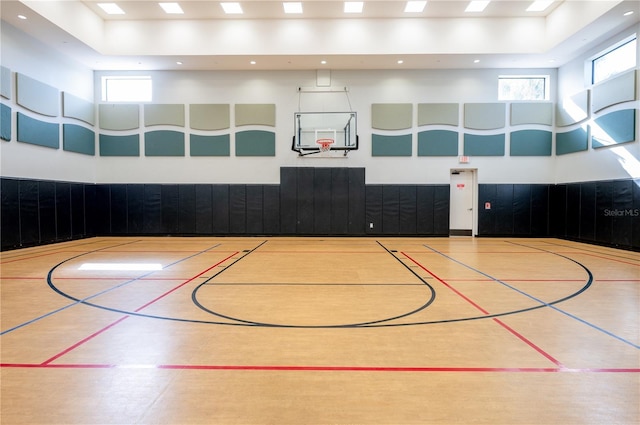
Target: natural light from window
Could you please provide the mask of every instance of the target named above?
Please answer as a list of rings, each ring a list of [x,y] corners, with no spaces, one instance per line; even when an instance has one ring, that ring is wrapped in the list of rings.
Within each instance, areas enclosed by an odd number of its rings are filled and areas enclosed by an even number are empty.
[[[120,76],[108,76],[102,78],[102,101],[109,102],[148,102],[152,101],[152,82],[151,77],[147,76],[132,77],[128,76],[124,77]]]
[[[498,79],[498,100],[525,100],[540,101],[549,99],[548,76],[500,76]]]
[[[592,83],[596,84],[613,76],[635,67],[637,62],[637,40],[635,34],[631,40],[625,41],[621,44],[609,50],[595,58],[591,61],[592,67]]]

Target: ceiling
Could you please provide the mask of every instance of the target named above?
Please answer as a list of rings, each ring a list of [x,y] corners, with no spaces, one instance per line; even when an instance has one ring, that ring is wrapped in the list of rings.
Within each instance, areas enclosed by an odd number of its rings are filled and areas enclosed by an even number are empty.
[[[533,0],[492,0],[483,12],[465,13],[469,1],[445,0],[429,0],[422,13],[404,13],[405,0],[365,0],[362,14],[344,14],[342,0],[303,1],[303,14],[285,15],[281,2],[266,0],[241,1],[243,15],[225,15],[218,1],[178,1],[185,14],[168,16],[159,6],[157,1],[114,0],[126,13],[122,15],[108,15],[97,5],[98,1],[62,0],[0,1],[2,20],[94,70],[165,70],[169,69],[224,70],[373,69],[546,68],[558,67],[615,34],[640,22],[640,1],[634,0],[558,0],[542,12],[526,12]]]

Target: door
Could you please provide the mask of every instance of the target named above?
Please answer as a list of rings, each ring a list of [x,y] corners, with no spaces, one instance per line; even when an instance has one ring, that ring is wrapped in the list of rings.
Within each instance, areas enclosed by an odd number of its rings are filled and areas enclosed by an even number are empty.
[[[466,169],[462,170],[458,169],[452,169],[450,176],[450,235],[455,236],[470,236],[474,234],[474,223],[475,213],[474,209],[475,195],[475,170]]]

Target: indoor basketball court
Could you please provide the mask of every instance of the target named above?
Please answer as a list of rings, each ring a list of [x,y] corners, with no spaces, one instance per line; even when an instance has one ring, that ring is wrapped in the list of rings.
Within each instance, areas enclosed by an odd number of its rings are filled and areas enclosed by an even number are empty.
[[[97,424],[326,423],[464,423],[510,424],[555,423],[572,424],[635,423],[638,417],[640,342],[638,299],[640,254],[557,239],[389,238],[280,237],[123,238],[99,237],[2,253],[2,419],[10,424],[69,423]]]

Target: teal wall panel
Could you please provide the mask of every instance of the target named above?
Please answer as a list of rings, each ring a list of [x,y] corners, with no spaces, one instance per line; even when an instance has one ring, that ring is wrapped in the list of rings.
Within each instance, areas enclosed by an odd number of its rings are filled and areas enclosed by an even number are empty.
[[[510,121],[512,126],[513,125],[538,124],[552,126],[553,108],[553,104],[550,102],[529,102],[525,103],[511,103],[511,116]]]
[[[418,133],[418,156],[458,156],[458,143],[459,133],[454,131],[444,130],[432,130],[428,131],[423,131]]]
[[[99,104],[99,126],[101,129],[112,130],[131,130],[139,128],[139,105],[135,104]]]
[[[140,151],[139,136],[138,134],[122,136],[116,136],[100,134],[99,137],[99,148],[100,156],[140,156]]]
[[[372,104],[371,109],[371,126],[376,129],[383,130],[402,130],[411,128],[413,124],[413,105],[409,103],[395,103],[393,104]]]
[[[636,100],[636,70],[632,70],[610,79],[593,87],[592,99],[593,111],[597,112],[615,104]]]
[[[11,113],[12,111],[10,107],[4,104],[0,104],[0,139],[8,141],[12,140],[11,139],[12,134],[12,130]]]
[[[78,125],[70,124],[63,124],[63,150],[73,152],[89,155],[95,155],[95,135],[94,131]]]
[[[190,120],[190,126],[192,129],[203,130],[222,130],[230,128],[230,104],[192,104],[189,106]]]
[[[184,127],[185,123],[185,108],[183,104],[144,104],[144,121],[146,126],[165,125],[170,125]]]
[[[588,89],[567,97],[556,105],[556,126],[563,127],[578,123],[588,118],[589,114],[590,91]]]
[[[588,150],[589,127],[585,128],[578,128],[572,131],[560,133],[556,133],[556,155],[562,155],[575,152],[584,151]]]
[[[185,137],[184,133],[175,131],[167,131],[161,130],[159,131],[153,131],[145,133],[145,156],[185,156]]]
[[[552,152],[552,131],[536,130],[522,130],[513,132],[510,135],[510,156],[551,156]]]
[[[275,156],[275,133],[266,131],[256,130],[247,131],[237,132],[235,135],[235,152],[236,156]]]
[[[60,95],[58,89],[54,87],[33,79],[22,74],[17,74],[17,84],[16,88],[17,94],[17,103],[22,106],[32,111],[42,115],[55,117],[59,115]]]
[[[464,127],[466,128],[480,130],[491,130],[504,128],[506,123],[506,105],[503,103],[468,103],[464,105]]]
[[[412,134],[405,135],[391,136],[372,134],[372,156],[412,156]]]
[[[207,136],[193,135],[190,135],[190,156],[230,156],[230,135]]]
[[[636,132],[636,110],[634,109],[615,111],[595,119],[595,124],[592,130],[592,148],[599,148],[616,144],[631,142],[635,140]]]
[[[63,91],[63,116],[80,120],[92,125],[95,125],[95,106],[93,103],[77,97]]]
[[[46,147],[58,149],[60,145],[59,124],[44,122],[30,117],[18,112],[17,115],[17,141]]]
[[[12,86],[11,71],[8,67],[0,66],[0,96],[5,97],[3,98],[11,99],[12,95]]]
[[[417,117],[418,122],[418,126],[429,125],[448,125],[457,126],[459,123],[459,103],[422,103],[418,105]]]
[[[464,134],[464,156],[505,156],[505,134],[489,135],[482,135]]]
[[[262,125],[274,127],[276,122],[275,104],[235,104],[235,126],[254,125]]]

